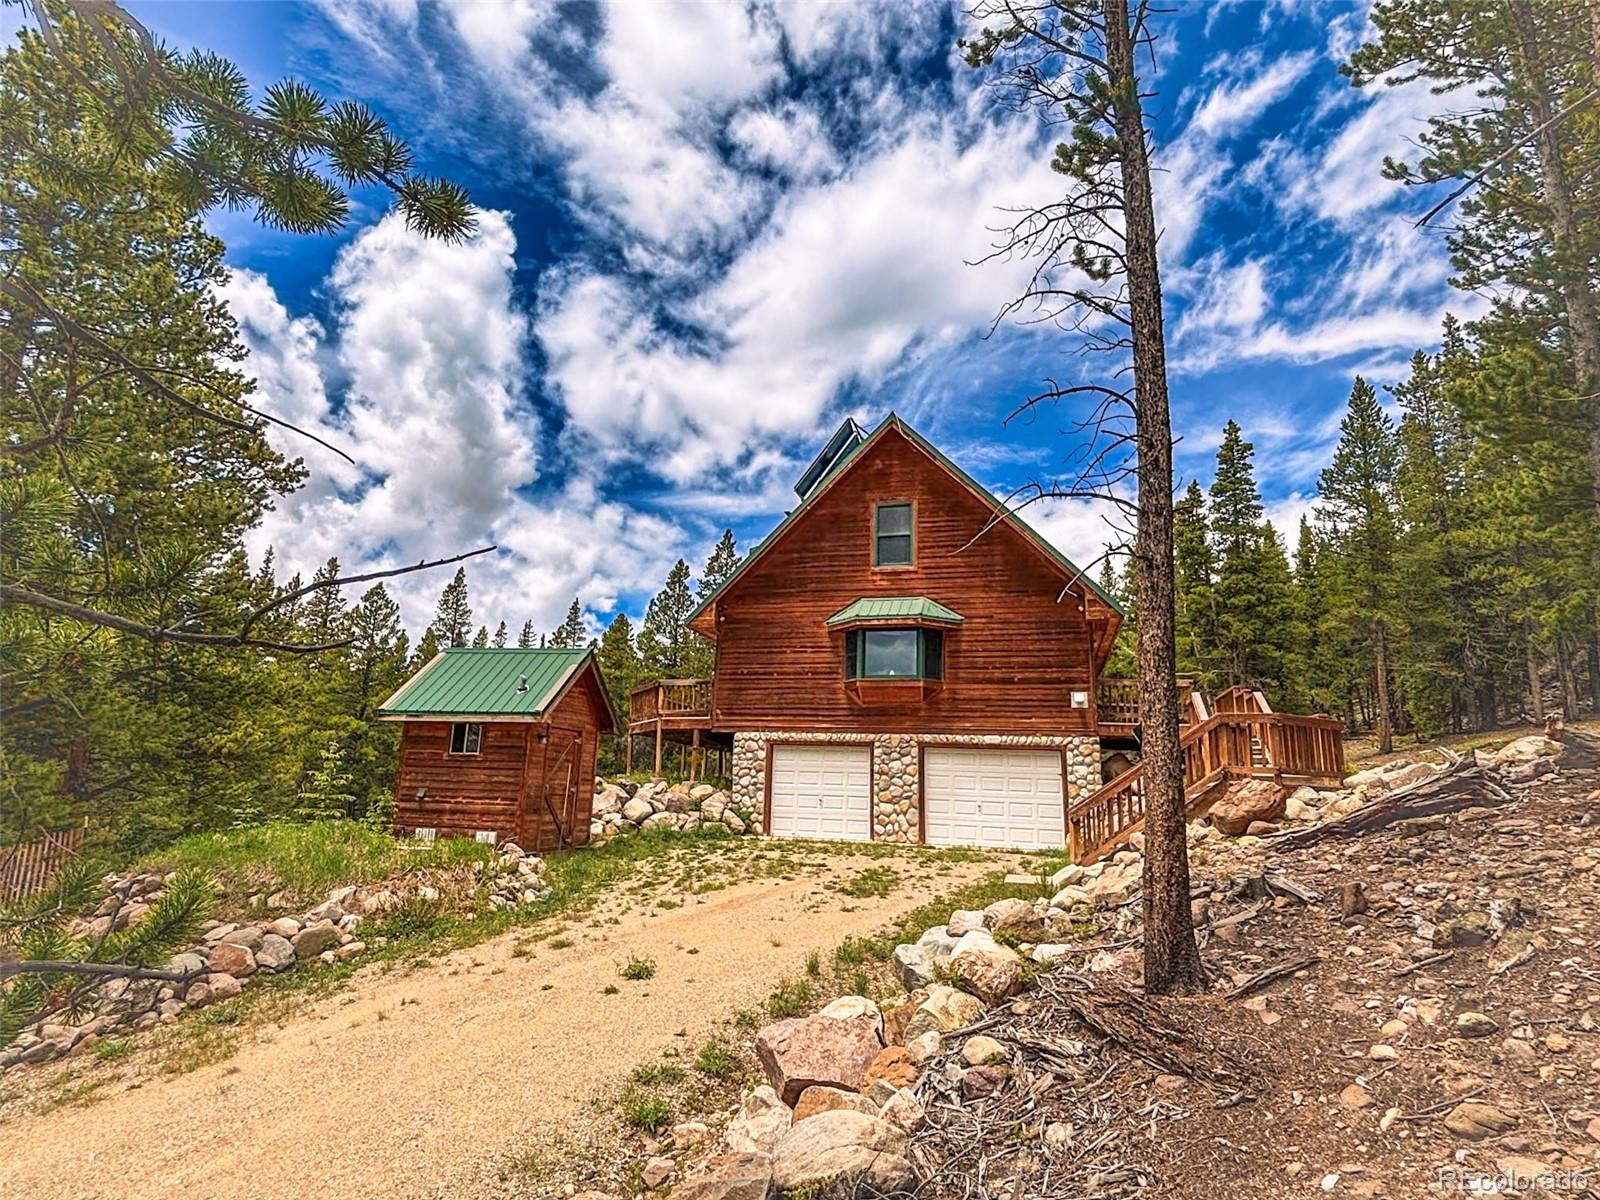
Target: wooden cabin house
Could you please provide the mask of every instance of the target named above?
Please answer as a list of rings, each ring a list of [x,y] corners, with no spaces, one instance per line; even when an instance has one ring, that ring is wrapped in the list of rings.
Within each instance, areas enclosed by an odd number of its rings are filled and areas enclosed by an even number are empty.
[[[873,433],[847,420],[796,484],[797,506],[690,617],[690,628],[716,644],[716,667],[711,679],[653,681],[632,694],[628,733],[652,739],[658,766],[664,742],[730,749],[733,799],[763,814],[769,835],[1038,848],[1071,846],[1083,858],[1106,852],[1143,820],[1141,775],[1136,763],[1139,694],[1132,681],[1105,678],[1102,671],[1125,615],[1119,605],[1033,528],[892,413]],[[1195,766],[1194,803],[1230,777],[1267,773],[1281,780],[1333,782],[1342,772],[1339,723],[1322,718],[1281,718],[1253,691],[1214,714],[1198,694],[1180,684],[1186,758]],[[1108,759],[1129,768],[1107,782]]]
[[[494,841],[511,840],[530,850],[542,851],[582,844],[589,838],[598,738],[618,729],[591,649],[451,649],[440,653],[380,706],[380,719],[404,723],[396,775],[396,825],[405,832],[427,836],[466,835]]]

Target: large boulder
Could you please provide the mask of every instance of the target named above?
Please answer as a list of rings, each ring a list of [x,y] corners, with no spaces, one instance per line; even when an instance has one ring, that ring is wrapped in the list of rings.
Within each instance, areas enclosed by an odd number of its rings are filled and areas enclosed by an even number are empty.
[[[1493,761],[1496,766],[1503,767],[1532,761],[1536,759],[1557,757],[1563,752],[1562,744],[1541,735],[1531,735],[1517,739],[1494,752]]]
[[[595,793],[592,812],[595,817],[602,817],[609,814],[620,812],[630,797],[620,788],[614,785],[607,785]]]
[[[771,1155],[760,1152],[735,1152],[717,1156],[706,1162],[704,1173],[676,1187],[672,1193],[672,1200],[766,1200],[771,1188],[773,1171]]]
[[[286,970],[294,965],[296,956],[292,943],[287,939],[272,932],[264,936],[261,946],[255,951],[255,960],[259,967],[276,972]]]
[[[635,824],[640,824],[655,813],[655,809],[648,799],[637,795],[622,806],[621,812],[624,819]]]
[[[824,1113],[844,1109],[874,1116],[880,1115],[878,1106],[861,1093],[820,1085],[806,1088],[794,1106],[792,1119],[795,1124]]]
[[[1015,898],[1005,898],[989,904],[983,911],[985,927],[993,931],[997,931],[1019,927],[1032,921],[1035,914],[1031,902]]]
[[[293,936],[289,941],[297,957],[302,960],[314,958],[338,945],[340,940],[338,928],[331,924],[310,925]]]
[[[950,936],[957,939],[974,930],[986,929],[983,910],[955,910],[944,927]]]
[[[757,1054],[769,1082],[785,1103],[793,1106],[808,1086],[825,1085],[858,1092],[867,1069],[882,1048],[881,1018],[866,1012],[848,1017],[817,1016],[781,1020],[759,1031],[755,1040]]]
[[[994,1003],[1006,998],[1021,988],[1024,978],[1022,960],[1015,950],[998,944],[987,931],[975,930],[963,936],[957,944],[950,960],[949,972],[953,978],[984,1001]]]
[[[1243,834],[1254,821],[1275,821],[1284,816],[1287,792],[1282,786],[1269,780],[1251,779],[1232,786],[1225,795],[1210,808],[1209,817],[1213,825],[1225,834],[1236,836]]]
[[[254,973],[257,968],[257,961],[251,950],[245,946],[227,942],[220,942],[212,948],[208,964],[212,972],[219,972],[238,978],[244,978]]]
[[[902,986],[909,992],[931,984],[936,977],[934,956],[921,945],[902,944],[895,947],[892,955],[893,967]]]
[[[973,995],[947,985],[935,984],[928,989],[928,994],[917,1007],[905,1027],[904,1036],[908,1044],[925,1032],[947,1033],[964,1027],[977,1020],[984,1010],[984,1004]]]
[[[877,1117],[846,1110],[835,1110],[795,1124],[780,1142],[773,1158],[773,1183],[784,1194],[803,1193],[810,1197],[867,1195],[898,1192],[910,1186],[915,1174],[905,1155],[908,1140],[902,1130]]]
[[[746,1096],[726,1132],[726,1143],[732,1152],[771,1154],[793,1121],[791,1112],[771,1086],[761,1085]]]

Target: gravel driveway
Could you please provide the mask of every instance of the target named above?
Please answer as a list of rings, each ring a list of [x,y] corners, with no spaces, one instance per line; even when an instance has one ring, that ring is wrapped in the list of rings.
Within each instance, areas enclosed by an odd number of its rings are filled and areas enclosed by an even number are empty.
[[[578,1131],[633,1067],[672,1045],[696,1045],[736,1008],[760,1004],[778,980],[801,973],[808,953],[828,954],[846,935],[871,933],[934,895],[995,870],[996,861],[928,864],[910,852],[887,859],[845,854],[814,860],[798,878],[751,881],[683,900],[683,908],[658,909],[650,896],[616,896],[566,933],[573,946],[514,955],[516,933],[461,951],[414,972],[375,973],[280,1025],[260,1028],[226,1061],[179,1076],[154,1076],[135,1087],[121,1082],[90,1106],[17,1117],[0,1126],[0,1197],[247,1198],[254,1200],[312,1200],[323,1196],[400,1198],[481,1195],[493,1190],[493,1162],[554,1131]],[[846,899],[830,883],[857,870],[888,864],[900,878],[888,896]],[[624,982],[618,969],[632,954],[658,961],[653,980]]]

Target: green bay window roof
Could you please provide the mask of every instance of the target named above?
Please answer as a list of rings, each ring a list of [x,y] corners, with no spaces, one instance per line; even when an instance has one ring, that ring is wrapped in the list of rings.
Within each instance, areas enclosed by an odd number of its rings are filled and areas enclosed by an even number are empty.
[[[537,719],[551,706],[593,653],[588,649],[460,648],[445,649],[379,707],[379,717],[499,717],[505,719]]]
[[[963,622],[964,617],[929,597],[918,596],[900,597],[864,597],[856,600],[829,618],[826,623],[830,628],[869,622],[875,623],[897,621],[955,626]]]

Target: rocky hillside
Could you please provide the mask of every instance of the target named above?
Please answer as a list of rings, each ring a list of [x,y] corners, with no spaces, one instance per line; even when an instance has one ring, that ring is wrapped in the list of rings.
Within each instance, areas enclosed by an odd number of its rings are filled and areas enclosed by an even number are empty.
[[[1152,1001],[1141,996],[1134,861],[1094,869],[1035,903],[1009,899],[950,919],[895,951],[905,994],[882,1001],[843,996],[812,1016],[775,1022],[754,1038],[765,1080],[727,1121],[720,1154],[695,1164],[658,1153],[646,1163],[642,1183],[684,1200],[759,1200],[772,1193],[1130,1197],[1406,1196],[1456,1192],[1600,1195],[1600,752],[1528,738],[1474,766],[1392,765],[1358,782],[1360,803],[1337,802],[1346,813],[1237,838],[1200,833],[1194,908],[1213,988],[1201,997]]]

